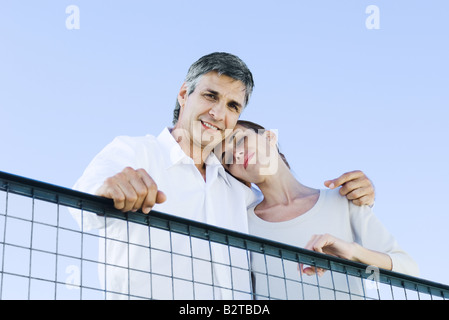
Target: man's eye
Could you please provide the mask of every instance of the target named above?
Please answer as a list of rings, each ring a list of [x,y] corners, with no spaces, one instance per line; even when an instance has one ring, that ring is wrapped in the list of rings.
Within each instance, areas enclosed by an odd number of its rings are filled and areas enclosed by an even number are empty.
[[[239,110],[239,109],[238,105],[234,104],[230,104],[229,107],[234,110],[238,112]]]
[[[216,96],[213,94],[205,94],[204,96],[208,98],[208,99],[215,100],[216,100]]]

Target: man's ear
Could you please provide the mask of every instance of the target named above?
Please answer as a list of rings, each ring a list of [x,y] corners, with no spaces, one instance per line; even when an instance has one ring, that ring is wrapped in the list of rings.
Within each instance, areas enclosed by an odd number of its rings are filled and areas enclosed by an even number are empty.
[[[179,93],[178,94],[178,102],[182,109],[184,107],[188,94],[188,89],[186,83],[184,82],[180,89]]]

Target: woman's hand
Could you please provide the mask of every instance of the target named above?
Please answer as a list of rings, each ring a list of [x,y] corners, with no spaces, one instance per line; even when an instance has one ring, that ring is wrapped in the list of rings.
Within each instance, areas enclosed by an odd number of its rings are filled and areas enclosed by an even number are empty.
[[[321,253],[327,254],[341,258],[358,262],[363,263],[367,265],[371,265],[388,270],[392,270],[392,262],[390,256],[387,254],[364,248],[356,242],[348,242],[340,239],[329,234],[324,234],[322,235],[313,235],[305,247],[306,249]],[[300,263],[299,270],[308,275],[312,275],[316,273],[320,276],[324,275],[325,270],[321,268],[316,268],[312,266],[304,267],[304,265]]]
[[[333,236],[329,234],[324,234],[322,235],[314,235],[309,241],[305,247],[305,249],[321,253],[327,254],[341,258],[350,260],[354,260],[355,253],[356,249],[356,244],[352,242],[347,242]],[[308,275],[312,275],[316,273],[320,276],[323,274],[325,270],[321,268],[316,268],[312,266],[306,267],[301,263],[300,270]]]

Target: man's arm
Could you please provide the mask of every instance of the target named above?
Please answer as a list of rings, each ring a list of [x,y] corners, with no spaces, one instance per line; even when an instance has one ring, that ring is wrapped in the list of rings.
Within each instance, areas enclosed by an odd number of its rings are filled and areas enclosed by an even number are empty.
[[[366,205],[372,206],[374,204],[375,196],[375,191],[374,186],[368,177],[361,171],[357,169],[357,171],[348,172],[335,179],[325,181],[324,185],[332,190],[341,186],[340,193],[342,196],[346,196],[348,200],[351,200],[354,204],[359,206]]]
[[[103,149],[95,157],[89,164],[82,176],[75,185],[74,189],[85,192],[108,198],[113,200],[115,208],[124,212],[141,210],[147,214],[155,204],[165,202],[166,195],[159,191],[155,182],[151,177],[148,170],[140,169],[146,162],[146,158],[140,155],[140,154],[150,147],[152,152],[157,152],[155,148],[157,147],[156,138],[151,136],[141,137],[133,137],[121,136],[116,138]]]

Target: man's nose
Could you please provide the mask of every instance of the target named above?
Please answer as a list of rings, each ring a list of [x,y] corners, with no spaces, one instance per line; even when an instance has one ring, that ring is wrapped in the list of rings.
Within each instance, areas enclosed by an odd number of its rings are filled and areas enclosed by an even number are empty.
[[[210,109],[209,114],[217,121],[222,121],[224,118],[225,111],[225,107],[224,103],[217,103],[213,105],[214,106]]]

